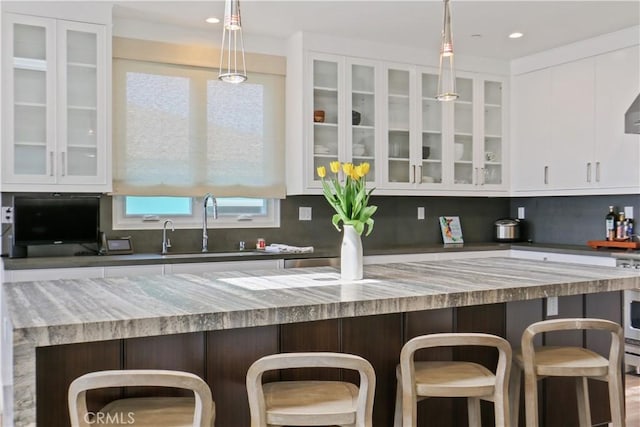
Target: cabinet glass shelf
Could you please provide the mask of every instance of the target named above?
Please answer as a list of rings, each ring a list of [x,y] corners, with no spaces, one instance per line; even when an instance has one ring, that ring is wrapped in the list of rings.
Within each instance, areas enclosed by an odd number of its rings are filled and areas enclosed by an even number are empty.
[[[409,158],[407,157],[389,157],[390,162],[391,161],[404,162],[408,162],[409,160]]]
[[[87,106],[73,105],[69,105],[66,107],[70,110],[75,110],[92,111],[96,111],[97,109],[97,107],[93,106]]]
[[[389,93],[388,98],[389,96],[390,100],[394,98],[403,99],[408,99],[409,97],[409,95],[407,94],[399,94]]]
[[[314,126],[323,127],[336,127],[339,125],[336,123],[318,122],[314,122]]]
[[[47,71],[47,64],[46,60],[29,58],[14,57],[14,68],[19,69],[26,70],[43,71]]]
[[[45,146],[47,145],[45,141],[15,141],[15,145],[26,146]]]
[[[24,102],[15,102],[14,104],[15,106],[24,107],[44,108],[46,108],[46,104],[42,103]]]
[[[314,87],[314,91],[323,92],[337,92],[338,90],[337,88],[331,87],[324,87],[316,86],[318,87]]]
[[[86,63],[73,62],[69,62],[66,64],[70,67],[87,68],[94,69],[98,68],[96,64]]]

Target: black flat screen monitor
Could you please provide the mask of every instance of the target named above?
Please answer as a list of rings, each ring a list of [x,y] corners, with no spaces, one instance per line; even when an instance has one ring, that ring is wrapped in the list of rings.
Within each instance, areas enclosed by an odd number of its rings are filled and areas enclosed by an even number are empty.
[[[14,245],[18,246],[37,245],[66,244],[97,243],[99,234],[99,198],[86,196],[70,197],[32,197],[14,196]]]

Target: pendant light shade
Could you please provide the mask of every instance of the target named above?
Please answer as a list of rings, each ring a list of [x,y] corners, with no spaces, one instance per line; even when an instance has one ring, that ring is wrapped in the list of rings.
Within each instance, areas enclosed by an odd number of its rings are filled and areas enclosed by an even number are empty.
[[[449,0],[444,0],[444,13],[441,48],[440,48],[438,85],[436,99],[443,101],[448,101],[457,99],[458,95],[456,91],[456,80],[454,68],[454,59],[453,42],[451,24],[451,18],[449,4]]]
[[[231,83],[239,83],[243,82],[247,79],[241,21],[240,8],[239,0],[226,0],[225,5],[225,10],[224,23],[219,72],[218,78],[223,81]]]

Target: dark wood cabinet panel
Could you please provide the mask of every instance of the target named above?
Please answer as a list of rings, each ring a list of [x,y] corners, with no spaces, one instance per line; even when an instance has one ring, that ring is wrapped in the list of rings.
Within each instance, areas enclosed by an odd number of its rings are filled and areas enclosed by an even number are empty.
[[[376,390],[374,408],[374,427],[387,427],[393,425],[396,382],[395,372],[402,344],[402,314],[389,314],[387,315],[371,316],[342,319],[342,352],[356,354],[368,360],[375,369],[376,377]],[[346,381],[358,382],[356,373],[347,370],[344,374]]]
[[[620,292],[602,293],[585,295],[585,317],[597,318],[610,320],[622,325],[623,320],[622,318],[623,314],[621,309],[623,301],[623,294]],[[608,402],[608,386],[606,382],[590,380],[589,385],[590,399],[592,411],[592,421],[594,425],[610,422],[611,418],[610,407],[599,403],[604,402]],[[587,331],[585,337],[585,343],[586,347],[608,358],[611,342],[609,333],[594,331]]]
[[[120,339],[107,341],[43,347],[36,348],[36,379],[37,425],[49,427],[68,427],[70,424],[67,399],[68,387],[74,379],[86,373],[103,370],[122,369],[122,351]],[[122,390],[118,388],[110,388],[87,392],[88,410],[97,411],[110,401],[120,398]]]
[[[124,369],[163,369],[189,372],[205,379],[205,340],[204,333],[191,333],[189,334],[181,334],[158,336],[135,338],[124,340]],[[126,397],[133,397],[153,395],[158,396],[193,396],[192,391],[168,388],[132,387],[127,387],[124,392]]]
[[[461,307],[456,309],[456,332],[470,332],[485,333],[505,337],[506,333],[505,318],[506,309],[505,304],[485,305]],[[496,349],[475,346],[467,347],[455,347],[454,352],[454,359],[476,362],[494,371],[497,365],[498,353]],[[456,426],[467,426],[467,419],[466,400],[457,400],[454,407],[456,418]],[[492,403],[482,401],[482,423],[488,425],[495,424],[494,407]]]
[[[454,309],[440,309],[434,310],[406,313],[404,325],[404,338],[403,343],[414,337],[428,334],[454,332]],[[454,414],[454,400],[450,398],[433,398],[422,401],[417,405],[418,413],[418,426],[423,427],[433,426],[446,427],[451,427],[455,425]],[[451,348],[440,348],[420,350],[415,354],[415,360],[453,360],[453,352]]]
[[[266,355],[278,353],[278,347],[279,335],[278,326],[257,327],[214,331],[207,332],[206,361],[206,380],[211,388],[216,407],[216,426],[233,427],[245,427],[250,425],[250,419],[246,388],[246,374],[249,367],[254,361]],[[277,375],[265,375],[265,381],[276,379]]]
[[[316,352],[320,351],[339,352],[342,350],[340,341],[341,333],[341,321],[338,319],[332,319],[314,322],[306,322],[281,325],[280,330],[280,352]],[[321,369],[305,368],[303,369],[293,369],[280,372],[282,380],[340,380],[342,375],[339,369]]]
[[[553,377],[542,380],[545,398],[544,403],[539,405],[539,409],[544,412],[540,419],[545,421],[545,427],[557,427],[578,426],[578,419],[577,404],[574,378]],[[578,317],[583,317],[583,295],[558,297],[558,316],[552,316],[547,319]],[[560,331],[544,334],[544,345],[566,345],[583,346],[583,331]]]
[[[514,351],[520,348],[522,335],[525,329],[533,323],[543,320],[543,300],[538,299],[534,300],[512,302],[506,303],[505,310],[505,314],[506,338],[510,343]],[[525,422],[524,401],[524,388],[522,383],[520,392],[519,415],[519,425],[524,426]],[[542,336],[539,335],[534,338],[535,345],[542,345]],[[538,388],[538,401],[542,403],[542,387]]]

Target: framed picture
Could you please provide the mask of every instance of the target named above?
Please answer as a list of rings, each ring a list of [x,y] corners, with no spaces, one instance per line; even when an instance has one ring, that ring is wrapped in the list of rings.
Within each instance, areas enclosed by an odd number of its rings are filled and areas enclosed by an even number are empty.
[[[460,220],[458,216],[440,216],[439,219],[440,226],[444,244],[456,243],[463,243],[462,228],[461,230]]]

